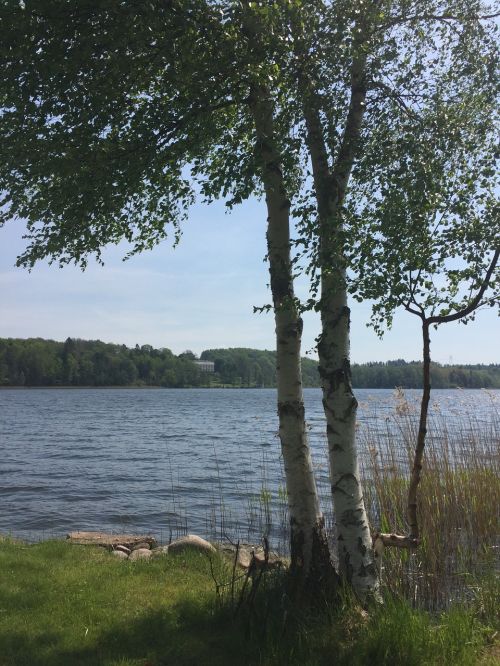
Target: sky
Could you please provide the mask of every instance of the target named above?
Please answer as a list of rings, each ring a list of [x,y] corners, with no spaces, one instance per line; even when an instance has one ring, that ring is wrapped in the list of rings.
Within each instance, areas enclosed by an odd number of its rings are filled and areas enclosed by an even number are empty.
[[[253,307],[271,303],[265,244],[266,213],[264,203],[251,200],[227,214],[222,204],[196,205],[192,208],[179,245],[174,248],[168,239],[154,249],[123,262],[127,246],[113,246],[104,252],[104,268],[91,261],[85,273],[73,266],[61,268],[41,263],[30,272],[15,267],[15,258],[25,246],[22,236],[25,230],[22,222],[13,220],[0,230],[0,337],[39,337],[63,341],[68,337],[94,339],[132,346],[146,344],[168,348],[177,354],[189,349],[199,354],[205,349],[225,347],[275,348],[273,313],[253,314]],[[351,353],[353,362],[385,361],[394,359],[419,360],[421,353],[421,336],[418,318],[404,312],[396,316],[393,327],[381,341],[367,325],[372,305],[352,303],[352,326]],[[455,323],[443,326],[432,334],[431,352],[434,360],[441,363],[499,363],[499,328],[496,313],[491,309],[479,313],[475,321],[466,326]],[[303,352],[314,358],[315,339],[320,331],[319,315],[307,312],[304,316]],[[299,297],[307,296],[307,278],[301,278],[295,286]]]

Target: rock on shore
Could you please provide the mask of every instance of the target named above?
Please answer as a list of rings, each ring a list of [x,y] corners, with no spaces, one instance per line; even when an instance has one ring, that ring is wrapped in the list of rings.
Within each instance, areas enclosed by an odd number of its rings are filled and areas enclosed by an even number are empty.
[[[120,545],[130,550],[140,546],[142,547],[153,548],[158,545],[156,539],[151,536],[141,536],[121,534],[112,534],[96,531],[76,531],[68,534],[67,539],[74,544],[102,546],[110,550],[114,549]]]
[[[238,548],[233,546],[220,545],[216,548],[213,544],[198,536],[189,534],[175,540],[168,545],[158,546],[156,540],[151,536],[120,535],[101,532],[85,532],[79,531],[68,534],[67,538],[71,543],[83,545],[98,545],[112,551],[113,556],[117,559],[134,561],[159,557],[175,553],[182,553],[188,550],[210,555],[219,552],[234,561],[235,556],[237,565],[242,569],[248,569],[253,561],[253,566],[260,568],[265,566],[272,569],[277,567],[286,566],[286,562],[274,552],[268,552],[267,560],[262,546],[253,546],[249,544],[240,544]]]

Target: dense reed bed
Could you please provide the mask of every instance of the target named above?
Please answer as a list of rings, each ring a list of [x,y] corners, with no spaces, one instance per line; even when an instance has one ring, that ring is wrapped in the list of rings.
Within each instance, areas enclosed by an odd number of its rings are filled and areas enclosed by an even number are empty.
[[[416,608],[438,610],[449,608],[457,602],[478,605],[492,613],[496,603],[500,606],[500,586],[495,578],[500,566],[500,419],[498,394],[491,392],[488,408],[473,414],[461,391],[457,390],[451,399],[453,404],[442,412],[436,402],[431,410],[422,479],[419,491],[419,517],[422,539],[419,547],[413,551],[385,548],[381,569],[383,584],[389,592],[408,601]],[[394,410],[381,418],[372,418],[359,424],[358,435],[360,458],[366,502],[373,531],[406,534],[406,509],[408,486],[418,425],[419,403],[415,396],[408,398],[403,391],[397,390]],[[247,486],[247,506],[239,512],[225,498],[226,489],[222,480],[214,490],[213,507],[207,520],[207,533],[212,539],[257,542],[262,535],[268,537],[273,549],[286,554],[288,542],[286,496],[283,471],[273,449],[263,449],[261,461],[247,460],[240,450],[238,457],[240,465],[260,464],[260,487]],[[335,540],[326,448],[318,453],[317,446],[314,458],[320,495],[332,546]]]
[[[480,416],[460,411],[459,403],[456,414],[446,416],[434,411],[431,419],[419,495],[419,518],[422,537],[420,546],[413,551],[385,548],[382,564],[382,578],[388,589],[412,602],[416,606],[431,609],[444,608],[457,601],[491,605],[495,586],[498,603],[498,584],[495,579],[499,564],[500,518],[500,422],[498,410],[492,394],[491,412]],[[407,400],[402,392],[398,392],[394,416],[388,421],[386,433],[377,433],[375,437],[366,429],[360,434],[366,500],[370,510],[371,524],[375,530],[404,534],[406,529],[406,508],[408,485],[418,424],[418,405]]]

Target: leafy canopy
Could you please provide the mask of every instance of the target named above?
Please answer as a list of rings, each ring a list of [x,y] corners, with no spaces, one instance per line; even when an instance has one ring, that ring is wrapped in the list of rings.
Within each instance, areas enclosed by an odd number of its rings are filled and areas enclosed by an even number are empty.
[[[73,261],[84,266],[90,253],[99,257],[104,244],[128,240],[134,253],[150,247],[164,238],[168,222],[176,231],[195,195],[187,165],[201,163],[210,148],[231,125],[231,109],[239,95],[237,58],[217,5],[196,0],[139,2],[84,1],[64,3],[57,0],[24,3],[3,2],[0,9],[0,26],[3,34],[0,139],[0,188],[3,194],[0,223],[14,217],[27,220],[29,245],[17,264],[28,266],[45,257],[65,263]]]
[[[366,139],[355,171],[348,209],[350,224],[350,258],[357,271],[351,286],[358,299],[375,299],[372,324],[379,333],[391,323],[394,310],[399,306],[426,318],[444,318],[467,309],[480,289],[499,244],[500,222],[498,151],[500,77],[496,27],[466,15],[459,19],[440,21],[434,39],[428,31],[422,41],[428,52],[410,51],[407,56],[417,74],[413,78],[403,71],[392,72],[393,91],[379,110],[382,122],[374,125]],[[489,285],[476,306],[499,303],[499,276],[497,268],[489,278]],[[463,322],[474,317],[474,309],[464,315]]]
[[[186,0],[139,2],[28,0],[23,5],[10,0],[0,3],[1,50],[0,189],[3,194],[0,224],[15,217],[27,221],[29,245],[17,263],[27,267],[44,258],[83,266],[107,244],[128,240],[131,254],[151,247],[165,237],[170,224],[177,238],[181,222],[197,193],[208,201],[223,196],[230,207],[261,191],[253,123],[248,106],[249,85],[257,80],[266,84],[273,101],[282,166],[298,225],[298,261],[316,274],[309,306],[314,308],[319,268],[317,209],[313,190],[298,77],[305,68],[317,96],[330,167],[337,160],[349,106],[351,65],[359,47],[366,52],[366,110],[345,205],[341,208],[343,255],[352,272],[349,287],[358,297],[378,299],[377,321],[388,320],[408,289],[433,292],[425,304],[445,313],[450,293],[458,304],[487,259],[498,230],[494,141],[497,119],[493,111],[498,99],[498,33],[491,10],[476,0],[382,0],[375,5],[369,0],[249,2]],[[242,26],[242,12],[250,12],[262,28],[258,50]],[[360,46],[355,37],[364,14],[370,19],[369,36]]]

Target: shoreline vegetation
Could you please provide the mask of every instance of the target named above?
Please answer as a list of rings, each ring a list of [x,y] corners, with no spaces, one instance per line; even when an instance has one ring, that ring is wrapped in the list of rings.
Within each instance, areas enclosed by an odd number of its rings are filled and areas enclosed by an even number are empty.
[[[426,452],[419,508],[423,541],[415,551],[385,548],[380,566],[384,604],[364,609],[346,589],[333,602],[324,600],[304,613],[284,595],[285,571],[276,568],[249,579],[234,566],[231,558],[186,552],[156,559],[122,560],[103,549],[52,540],[30,544],[0,537],[0,569],[9,573],[0,583],[0,664],[47,666],[69,664],[123,666],[212,664],[222,666],[241,662],[249,666],[328,666],[335,654],[335,664],[350,666],[410,666],[450,664],[457,666],[494,666],[500,657],[500,581],[498,577],[498,507],[500,503],[500,475],[498,449],[500,426],[495,400],[487,422],[465,411],[451,424],[445,414],[433,413]],[[405,508],[417,423],[415,405],[398,392],[395,411],[385,433],[364,428],[360,433],[360,447],[368,453],[361,461],[367,508],[373,531],[405,530]],[[264,483],[269,470],[263,473],[262,490],[249,509],[265,538],[279,524],[287,530],[286,492],[273,493]],[[224,488],[220,485],[219,512],[207,538],[219,544],[226,531]],[[329,535],[334,534],[332,514],[326,516]],[[269,548],[282,552],[273,540]]]
[[[306,612],[293,605],[286,595],[286,569],[270,568],[250,577],[248,568],[237,567],[235,555],[224,554],[224,543],[213,534],[207,538],[221,547],[213,555],[188,549],[177,553],[169,546],[164,557],[120,557],[104,548],[51,539],[29,544],[17,539],[0,537],[0,568],[10,573],[0,581],[0,663],[16,666],[89,665],[151,666],[228,665],[241,662],[248,666],[328,666],[334,654],[338,666],[410,666],[452,664],[456,666],[494,666],[500,657],[500,582],[498,576],[498,508],[500,501],[500,475],[497,445],[500,423],[493,412],[488,429],[466,415],[451,429],[444,415],[435,415],[426,455],[420,507],[423,540],[416,552],[387,548],[381,561],[383,604],[362,608],[348,589],[333,601],[322,600]],[[397,440],[367,431],[363,435],[369,454],[362,467],[370,521],[375,530],[391,526],[404,529],[407,486],[415,429],[414,407],[400,391],[393,424],[397,430]],[[262,534],[271,528],[272,518],[279,515],[286,530],[286,495],[274,496],[263,486],[259,500]],[[224,525],[224,512],[217,519]]]
[[[0,538],[0,564],[11,574],[0,582],[0,600],[3,612],[0,616],[0,663],[14,666],[93,665],[112,666],[188,666],[194,664],[225,666],[239,663],[248,666],[325,666],[332,663],[332,654],[338,666],[399,666],[452,664],[456,666],[492,666],[498,661],[497,623],[494,606],[462,606],[432,614],[413,607],[408,601],[387,593],[382,606],[364,610],[346,590],[335,605],[321,604],[305,613],[291,606],[282,592],[283,571],[268,571],[257,588],[251,581],[241,595],[246,576],[234,581],[232,561],[219,554],[209,557],[197,551],[170,554],[164,557],[123,561],[99,546],[78,546],[62,541],[46,541],[31,545]]]
[[[204,350],[199,358],[189,350],[176,356],[167,348],[158,349],[145,345],[129,348],[123,345],[69,338],[64,342],[34,338],[25,339],[0,338],[0,388],[245,388],[276,388],[276,355],[273,351],[242,348]],[[371,389],[400,387],[409,389],[422,387],[422,362],[399,360],[352,365],[353,387]],[[432,388],[500,388],[500,364],[477,365],[442,365],[433,363],[431,373]],[[321,386],[317,361],[304,357],[302,363],[304,386],[308,388]],[[195,363],[199,360],[213,363],[214,372],[205,372]]]

